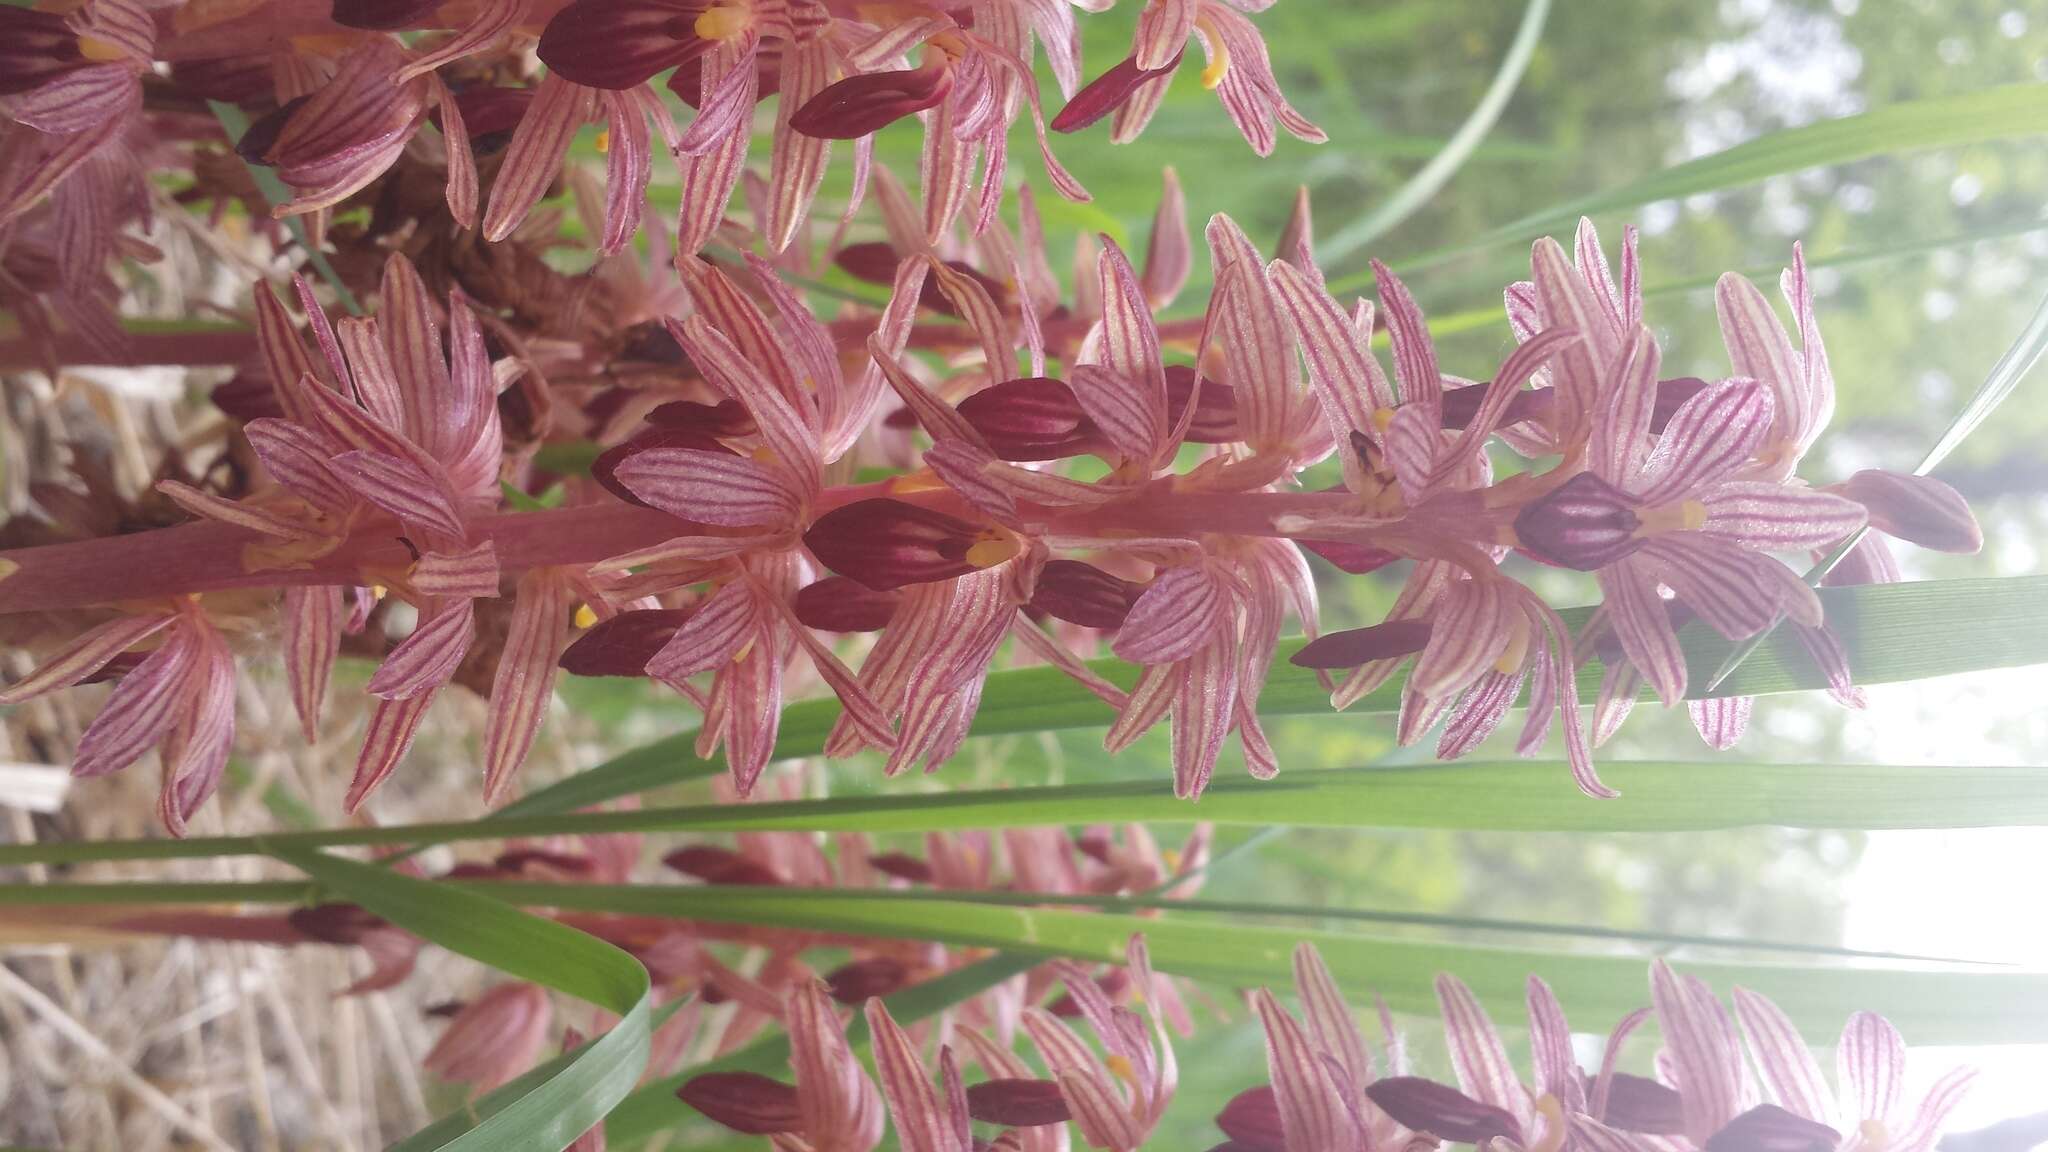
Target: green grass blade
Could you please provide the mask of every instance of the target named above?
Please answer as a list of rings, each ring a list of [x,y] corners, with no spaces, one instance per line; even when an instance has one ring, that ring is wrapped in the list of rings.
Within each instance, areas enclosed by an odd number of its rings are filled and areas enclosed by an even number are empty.
[[[1374,210],[1338,230],[1319,245],[1318,259],[1326,266],[1336,264],[1407,219],[1439,192],[1486,138],[1510,100],[1536,51],[1550,10],[1550,0],[1529,0],[1516,34],[1488,88],[1452,137],[1407,181]]]
[[[1118,962],[1130,934],[1144,932],[1156,967],[1175,974],[1240,986],[1290,984],[1290,955],[1297,941],[1313,941],[1349,992],[1383,994],[1394,1009],[1425,1015],[1434,1011],[1433,977],[1451,971],[1467,981],[1500,1019],[1520,1015],[1526,976],[1538,973],[1550,982],[1582,1028],[1601,1028],[1647,1001],[1646,958],[1389,939],[1382,937],[1175,918],[1165,919],[972,903],[939,895],[885,900],[846,900],[843,893],[792,889],[674,887],[666,889],[620,888],[583,900],[587,906],[721,923],[780,927],[993,948],[1020,955]],[[1736,961],[1687,961],[1681,966],[1724,992],[1738,984],[1776,999],[1812,1040],[1831,1040],[1851,1011],[1871,1010],[1888,1016],[1914,1044],[1993,1044],[2034,1042],[2048,1032],[2048,973],[1985,967],[1876,967]]]
[[[549,987],[619,1015],[619,1023],[538,1084],[457,1134],[436,1126],[395,1146],[392,1152],[426,1152],[429,1148],[473,1152],[558,1152],[598,1122],[634,1088],[648,1060],[651,1006],[649,977],[640,963],[622,950],[562,924],[522,912],[488,896],[293,846],[269,845],[270,854],[306,873],[332,895],[358,904],[411,933],[521,979]]]
[[[1390,925],[1452,931],[1627,942],[1664,948],[1692,947],[1737,952],[1780,953],[1864,960],[1897,960],[1938,963],[1973,963],[1968,958],[1854,949],[1833,945],[1757,938],[1727,937],[1575,924],[1319,905],[1168,897],[1148,892],[1128,896],[1003,890],[948,892],[947,899],[1015,907],[1073,907],[1125,914],[1162,911],[1188,915]],[[129,882],[0,886],[0,907],[22,906],[68,909],[113,906],[126,909],[146,906],[300,904],[319,898],[319,889],[313,882],[181,882],[177,884]],[[480,892],[521,907],[562,907],[607,897],[614,889],[603,886],[495,881],[440,881]],[[851,900],[890,900],[923,898],[913,890],[844,890],[841,897]],[[663,891],[664,885],[638,885],[630,890]]]
[[[1680,164],[1631,183],[1536,212],[1456,244],[1424,252],[1396,264],[1404,274],[1510,241],[1525,240],[1570,227],[1581,216],[1634,209],[1653,202],[1742,186],[1773,176],[1889,154],[1955,147],[2032,136],[2048,132],[2048,85],[2018,84],[1883,106],[1858,114],[1774,132],[1721,151]],[[1331,282],[1332,291],[1346,291],[1370,282],[1369,274]]]
[[[1830,623],[1844,638],[1857,681],[1870,684],[2048,662],[2048,577],[2004,580],[1928,582],[1821,592]],[[691,751],[694,734],[684,734],[648,745],[539,791],[502,811],[505,816],[567,811],[718,771]],[[972,731],[979,736],[1107,725],[1111,715],[1106,705],[1049,667],[999,672],[990,677]],[[1720,687],[1719,693],[1755,695],[1825,687],[1824,679],[1796,643],[1776,636],[1738,677]],[[1311,674],[1285,663],[1294,646],[1284,644],[1259,703],[1262,715],[1312,714],[1327,711],[1327,697]],[[776,756],[784,759],[817,754],[839,711],[835,701],[815,699],[786,708]],[[1732,645],[1704,629],[1693,626],[1681,636],[1697,684],[1725,659]],[[1353,712],[1386,712],[1398,709],[1400,679],[1353,706]],[[1135,681],[1135,668],[1109,659],[1093,666],[1125,688]],[[1600,671],[1592,665],[1581,679],[1584,691],[1595,691]],[[1585,609],[1565,614],[1575,628],[1584,621]]]
[[[1604,804],[1583,798],[1558,765],[1467,762],[1319,772],[1290,771],[1276,781],[1222,780],[1196,806],[1173,800],[1163,781],[933,795],[902,794],[823,801],[594,813],[575,812],[596,802],[717,773],[721,765],[694,757],[689,733],[644,745],[483,820],[240,837],[0,844],[0,866],[99,860],[196,858],[267,852],[271,846],[399,845],[585,832],[867,827],[879,831],[1110,819],[1594,831],[1647,831],[1771,824],[1835,828],[1955,827],[2048,824],[2048,808],[2035,771],[2025,768],[1766,765],[1727,762],[1608,764],[1602,773],[1625,796]],[[1820,594],[1860,683],[1875,684],[2048,662],[2048,576],[1822,589]],[[1103,726],[1108,708],[1050,668],[1028,668],[991,675],[973,731],[981,735]],[[1757,695],[1823,687],[1824,679],[1795,640],[1773,636],[1722,690]],[[1326,713],[1328,700],[1311,674],[1284,662],[1296,641],[1285,642],[1259,706],[1267,714]],[[786,709],[777,754],[784,758],[817,754],[837,713],[836,703],[814,699]],[[1730,651],[1729,642],[1694,626],[1682,634],[1696,683]],[[1362,701],[1353,711],[1391,711],[1399,701],[1397,684]],[[1135,670],[1114,660],[1096,664],[1111,679],[1130,683]],[[1595,664],[1582,671],[1581,688],[1590,693],[1602,672]],[[1067,804],[1074,796],[1091,796],[1094,809]]]

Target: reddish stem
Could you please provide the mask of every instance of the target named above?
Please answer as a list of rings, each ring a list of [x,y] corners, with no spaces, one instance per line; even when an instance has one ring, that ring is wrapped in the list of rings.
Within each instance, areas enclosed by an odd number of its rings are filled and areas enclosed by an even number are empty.
[[[0,570],[15,566],[0,579],[0,614],[51,611],[247,588],[366,582],[375,571],[404,569],[413,557],[392,523],[366,525],[334,551],[303,568],[248,571],[244,565],[245,548],[264,539],[244,529],[217,523],[194,523],[140,533],[0,552]],[[1220,493],[1175,491],[1171,481],[1161,481],[1126,501],[1090,512],[1026,516],[1061,534],[1153,536],[1219,534],[1275,536],[1277,518],[1335,512],[1350,498],[1344,493]],[[678,536],[708,531],[651,509],[615,503],[531,512],[500,512],[471,521],[472,538],[492,540],[506,572],[546,566],[585,566]],[[884,483],[828,489],[819,499],[816,513],[881,495],[965,513],[952,492],[941,489],[896,493]]]

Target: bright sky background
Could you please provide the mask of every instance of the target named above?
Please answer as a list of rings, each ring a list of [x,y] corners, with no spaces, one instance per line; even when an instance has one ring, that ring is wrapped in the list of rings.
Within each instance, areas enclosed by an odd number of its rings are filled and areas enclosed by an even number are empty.
[[[1851,902],[1845,943],[1852,947],[1950,955],[2048,969],[2048,909],[2042,889],[2048,878],[2048,828],[1875,832],[1850,887]],[[2048,670],[2030,669],[1869,688],[1871,708],[1851,722],[1851,738],[1866,743],[1873,758],[1898,763],[1957,764],[2048,763]],[[1981,1078],[1949,1127],[1963,1131],[2048,1108],[2048,1035],[2035,1046],[1915,1049],[1910,1084],[1916,1091],[1955,1064],[1975,1064]]]

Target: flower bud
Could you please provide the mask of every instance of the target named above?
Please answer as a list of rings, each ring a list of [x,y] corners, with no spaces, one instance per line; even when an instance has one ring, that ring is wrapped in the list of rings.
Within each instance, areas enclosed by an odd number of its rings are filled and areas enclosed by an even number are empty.
[[[1417,1132],[1427,1132],[1449,1142],[1482,1145],[1490,1139],[1504,1139],[1518,1144],[1522,1141],[1519,1126],[1513,1115],[1500,1108],[1470,1098],[1455,1089],[1416,1076],[1383,1078],[1366,1087],[1367,1098],[1398,1123]]]
[[[1011,1127],[1035,1127],[1067,1122],[1071,1114],[1058,1084],[1051,1081],[1017,1078],[997,1078],[973,1085],[965,1092],[969,1115],[974,1120]]]
[[[1016,554],[1017,542],[1000,528],[978,525],[949,515],[893,499],[877,498],[848,504],[817,519],[803,539],[813,554],[828,568],[880,592],[910,584],[946,580],[998,564]]]
[[[1000,459],[1015,462],[1047,461],[1109,450],[1109,444],[1080,405],[1069,385],[1049,377],[1029,377],[1002,382],[968,397],[957,406],[958,413],[976,429]]]
[[[611,90],[631,89],[668,69],[699,58],[710,45],[696,34],[695,22],[703,7],[669,0],[574,0],[553,16],[543,30],[536,50],[540,60],[565,80],[587,87]]]
[[[833,999],[842,1004],[857,1005],[872,997],[887,996],[909,983],[910,971],[899,961],[889,957],[873,957],[843,965],[826,976],[825,980]]]
[[[1144,589],[1143,585],[1124,580],[1089,564],[1070,560],[1050,560],[1040,570],[1029,606],[1058,619],[1086,627],[1107,630],[1119,629]]]
[[[1378,570],[1402,558],[1400,555],[1365,545],[1348,542],[1298,539],[1297,544],[1327,561],[1346,573],[1365,574]]]
[[[1684,1127],[1679,1092],[1655,1080],[1617,1072],[1610,1081],[1606,1110],[1601,1120],[1609,1126],[1620,1130],[1656,1135],[1683,1135]]]
[[[10,6],[0,8],[0,96],[13,95],[31,90],[85,63],[79,48],[77,35],[70,30],[63,16],[57,13]]]
[[[903,853],[894,852],[871,855],[867,862],[872,868],[886,875],[913,883],[929,883],[933,877],[932,869],[926,862]]]
[[[859,139],[909,115],[937,106],[947,97],[954,81],[949,63],[933,63],[914,69],[886,71],[850,76],[825,88],[791,116],[788,127],[805,135],[826,139]]]
[[[1841,1135],[1827,1126],[1798,1115],[1776,1105],[1764,1104],[1748,1110],[1727,1123],[1709,1137],[1705,1144],[1706,1152],[1829,1152],[1841,1143]]]
[[[769,868],[736,853],[722,848],[699,845],[676,850],[661,858],[666,866],[710,884],[746,886],[781,886],[785,881]]]
[[[795,596],[794,613],[803,625],[823,631],[847,633],[880,631],[887,626],[901,599],[900,594],[873,590],[844,576],[832,576],[802,587]]]
[[[1408,655],[1422,650],[1431,636],[1432,626],[1427,620],[1395,620],[1368,627],[1326,634],[1308,642],[1290,658],[1290,662],[1301,667],[1323,669],[1354,668],[1373,661]]]
[[[737,1132],[750,1135],[772,1135],[799,1130],[802,1123],[797,1091],[794,1087],[753,1072],[726,1072],[699,1075],[685,1082],[676,1092],[677,1098],[716,1123]]]
[[[1632,554],[1640,545],[1634,499],[1592,473],[1580,473],[1552,492],[1521,510],[1513,523],[1520,546],[1540,560],[1564,567],[1591,572]]]
[[[1861,470],[1835,490],[1865,507],[1870,526],[1889,535],[1932,550],[1972,555],[1982,549],[1982,532],[1965,499],[1950,486],[1930,477],[1909,475],[1879,470]]]
[[[653,609],[628,611],[597,623],[566,648],[558,662],[560,669],[579,676],[647,676],[646,665],[668,642],[691,614],[686,609]]]
[[[1243,438],[1238,422],[1235,390],[1229,385],[1206,375],[1185,438],[1185,442],[1209,444],[1233,443]],[[1176,421],[1186,404],[1194,383],[1195,371],[1191,365],[1168,365],[1166,371],[1169,413]]]
[[[440,6],[442,0],[332,0],[331,16],[335,23],[352,28],[368,30],[387,30],[401,28],[421,20]]]
[[[1147,80],[1170,73],[1178,67],[1183,53],[1177,53],[1170,61],[1158,69],[1149,70],[1138,67],[1135,56],[1126,58],[1083,87],[1051,121],[1049,127],[1053,132],[1072,133],[1087,128],[1125,103]]]
[[[1272,1085],[1266,1084],[1245,1090],[1232,1098],[1215,1118],[1216,1125],[1236,1144],[1259,1149],[1285,1149],[1287,1145],[1276,1095]]]
[[[591,464],[591,476],[605,489],[622,500],[641,507],[652,507],[629,489],[617,476],[619,466],[632,457],[653,449],[687,449],[731,454],[729,450],[700,428],[656,425],[643,429],[626,441],[603,452]]]

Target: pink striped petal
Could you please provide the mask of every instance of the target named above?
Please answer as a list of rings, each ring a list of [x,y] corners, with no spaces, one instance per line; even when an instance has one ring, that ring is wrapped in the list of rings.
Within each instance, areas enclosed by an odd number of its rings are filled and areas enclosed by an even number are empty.
[[[1265,1034],[1267,1063],[1288,1152],[1306,1152],[1343,1147],[1355,1140],[1349,1113],[1340,1101],[1326,1066],[1297,1023],[1264,988],[1252,993],[1252,1002]]]
[[[1796,1027],[1774,1003],[1760,994],[1738,987],[1733,992],[1734,1008],[1750,1054],[1774,1103],[1806,1119],[1826,1124],[1834,1120],[1832,1094],[1818,1064]]]
[[[729,527],[793,526],[799,518],[803,498],[784,470],[728,453],[682,448],[656,448],[628,457],[615,469],[619,481],[651,506],[697,523]]]
[[[484,763],[484,800],[493,803],[528,754],[547,710],[559,657],[568,640],[574,595],[566,579],[560,573],[538,568],[522,576],[491,689],[483,739]]]
[[[1581,278],[1593,291],[1593,297],[1612,330],[1626,337],[1636,322],[1628,318],[1621,291],[1617,288],[1593,223],[1589,218],[1581,217],[1574,236],[1574,264]],[[1634,230],[1630,227],[1625,247],[1632,252]]]
[[[1928,1091],[1910,1123],[1898,1137],[1894,1148],[1899,1152],[1929,1152],[1936,1147],[1949,1115],[1959,1105],[1978,1074],[1975,1068],[1959,1067],[1942,1076]]]
[[[382,783],[396,767],[410,747],[437,690],[406,699],[382,700],[373,708],[357,767],[344,801],[345,812],[353,813],[376,787]]]
[[[1435,351],[1424,316],[1404,284],[1381,262],[1374,260],[1372,265],[1395,358],[1395,377],[1402,405],[1421,405],[1431,410],[1433,417],[1440,405],[1443,383]]]
[[[1857,1012],[1848,1020],[1836,1048],[1837,1072],[1844,1118],[1850,1121],[1875,1121],[1890,1130],[1897,1124],[1904,1101],[1906,1050],[1902,1037],[1886,1018],[1870,1012]]]
[[[979,279],[962,273],[934,256],[926,255],[925,260],[937,288],[973,334],[981,346],[992,384],[1012,380],[1016,375],[1014,346],[1000,309]]]
[[[682,166],[681,189],[682,212],[677,225],[678,254],[693,255],[709,242],[723,220],[727,204],[743,170],[750,132],[735,130],[722,134],[708,151],[690,157]],[[731,101],[737,107],[751,108],[757,101],[758,77],[754,63],[755,37],[750,34],[737,41],[722,41],[705,57],[702,69],[704,100],[709,100],[719,82],[730,74],[738,74],[739,92]]]
[[[449,680],[474,638],[473,603],[467,599],[444,602],[436,609],[422,612],[422,619],[414,631],[388,654],[365,688],[371,695],[388,700],[407,700],[435,691]]]
[[[1430,698],[1448,696],[1471,684],[1502,656],[1510,641],[1510,622],[1514,617],[1512,603],[1491,581],[1466,580],[1453,583],[1438,604],[1429,640],[1419,656],[1409,681],[1412,690]]]
[[[1218,287],[1211,299],[1208,321],[1224,354],[1225,376],[1233,387],[1240,426],[1246,443],[1257,452],[1280,448],[1290,431],[1289,420],[1299,389],[1299,365],[1292,344],[1292,334],[1281,314],[1272,283],[1258,252],[1231,218],[1220,214],[1212,218],[1206,231]]]
[[[480,192],[478,173],[472,143],[454,91],[443,83],[436,86],[439,115],[447,170],[445,197],[452,219],[463,229],[472,230],[477,226]],[[493,0],[500,4],[506,0]]]
[[[597,91],[568,82],[552,72],[541,81],[504,154],[483,220],[484,239],[496,243],[509,237],[555,181],[575,133],[595,116]]]
[[[898,262],[889,302],[868,344],[869,356],[851,383],[822,390],[819,394],[821,433],[821,453],[825,459],[835,459],[844,454],[865,430],[883,393],[885,364],[893,367],[910,339],[928,266],[926,261],[914,258]]]
[[[409,460],[377,451],[359,450],[338,455],[328,463],[333,472],[359,496],[396,517],[409,528],[460,540],[466,532],[461,514],[452,503],[444,483]]]
[[[338,515],[358,503],[353,493],[328,466],[328,459],[335,453],[336,445],[302,425],[285,419],[265,418],[250,422],[243,430],[263,467],[278,484],[323,512]],[[303,381],[306,387],[320,387],[309,374]]]
[[[1822,610],[1817,595],[1794,571],[1775,560],[1702,535],[1683,533],[1649,540],[1638,557],[1630,561],[1671,587],[1681,602],[1697,611],[1708,624],[1731,639],[1742,639],[1766,628],[1780,611],[1801,624],[1818,626]]]
[[[1340,434],[1355,432],[1377,441],[1376,411],[1395,407],[1393,392],[1366,342],[1350,319],[1308,274],[1292,265],[1277,260],[1267,266],[1277,294],[1300,341],[1310,380]]]
[[[37,131],[59,136],[82,133],[99,126],[118,122],[140,104],[140,85],[135,71],[128,63],[105,63],[73,68],[29,91],[12,97],[8,109],[10,118]]]
[[[412,567],[408,577],[412,591],[423,597],[484,598],[497,597],[502,574],[494,543],[487,540],[471,548],[454,550],[438,550],[425,553]]]
[[[184,626],[168,634],[162,645],[119,681],[102,710],[79,739],[71,771],[76,777],[98,777],[126,768],[166,736],[175,722],[191,705],[199,671],[201,642]]]
[[[192,700],[163,743],[163,779],[158,804],[159,818],[172,837],[184,837],[189,819],[216,790],[223,775],[235,735],[234,695],[235,671],[233,656],[226,644],[209,626],[205,626],[193,678]]]
[[[601,255],[612,256],[627,250],[640,227],[647,188],[652,176],[652,136],[639,99],[631,92],[604,92],[596,102],[606,121],[609,133],[606,154],[606,194],[599,248]]]
[[[751,649],[743,648],[718,675],[714,689],[723,689],[726,717],[724,729],[726,756],[737,793],[743,798],[749,795],[773,755],[783,702],[779,636],[770,631]]]
[[[1603,605],[1628,660],[1652,686],[1667,708],[1683,697],[1687,680],[1686,664],[1662,598],[1657,594],[1655,578],[1643,563],[1632,556],[1599,571],[1596,575],[1603,594]]]
[[[1190,800],[1199,798],[1210,779],[1236,710],[1238,659],[1234,634],[1226,626],[1214,641],[1198,650],[1177,667],[1172,726],[1172,760],[1177,798]]]
[[[1111,646],[1119,658],[1142,664],[1163,664],[1185,659],[1212,641],[1226,625],[1230,599],[1226,588],[1204,567],[1174,567],[1160,574],[1137,600]]]
[[[1699,1145],[1742,1111],[1742,1054],[1732,1024],[1709,988],[1695,977],[1678,975],[1661,958],[1653,963],[1651,981],[1653,1007],[1681,1085],[1681,1105],[1685,1134]]]
[[[1547,983],[1532,974],[1526,983],[1526,1000],[1530,1026],[1530,1041],[1535,1079],[1534,1090],[1539,1096],[1548,1095],[1560,1102],[1568,1115],[1585,1109],[1584,1079],[1573,1057],[1570,1029],[1561,1005]]]
[[[912,1041],[891,1016],[880,999],[869,999],[865,1007],[881,1088],[903,1152],[969,1152],[959,1144],[950,1114],[942,1109]]]
[[[1651,433],[1662,353],[1648,329],[1637,326],[1623,344],[1622,359],[1610,393],[1594,415],[1592,437],[1589,444],[1588,465],[1591,471],[1617,485],[1626,486],[1640,473],[1651,451]]]
[[[1761,382],[1772,396],[1772,440],[1797,443],[1806,405],[1803,393],[1805,369],[1765,296],[1749,279],[1733,272],[1722,275],[1716,287],[1716,310],[1734,374]]]
[[[406,401],[395,364],[382,340],[380,322],[374,318],[343,317],[335,326],[336,339],[350,366],[354,392],[359,404],[377,421],[393,428],[404,428]]]
[[[1352,1011],[1331,973],[1312,944],[1304,942],[1293,953],[1293,970],[1308,1032],[1317,1049],[1334,1057],[1344,1070],[1347,1087],[1355,1094],[1361,1093],[1374,1077],[1372,1056]]]
[[[1517,1077],[1499,1034],[1472,992],[1457,978],[1446,974],[1437,976],[1436,991],[1445,1026],[1445,1038],[1461,1089],[1472,1098],[1509,1112],[1527,1129],[1531,1112],[1531,1099]]]
[[[1688,701],[1688,713],[1701,739],[1711,748],[1717,751],[1726,751],[1738,743],[1746,731],[1754,702],[1750,696],[1722,697]]]
[[[703,602],[647,665],[649,675],[671,682],[724,665],[761,633],[761,619],[754,592],[741,580],[723,586]],[[758,658],[774,662],[775,653],[753,653]]]
[[[1568,440],[1588,427],[1612,364],[1620,355],[1620,335],[1607,322],[1599,299],[1572,267],[1562,247],[1546,236],[1534,244],[1531,260],[1536,330],[1563,328],[1579,332],[1581,343],[1561,353],[1550,367],[1555,399],[1554,433]],[[1514,297],[1510,297],[1511,318],[1517,313]]]
[[[1700,497],[1707,514],[1702,532],[1760,551],[1802,551],[1827,548],[1863,526],[1866,516],[1863,504],[1823,491],[1794,485],[1752,481],[1731,481],[1714,486]]]
[[[290,690],[303,735],[310,746],[318,739],[320,717],[333,665],[338,653],[343,621],[343,591],[338,585],[287,588],[285,595],[283,627],[284,658]]]
[[[800,980],[787,996],[784,1018],[790,1039],[790,1067],[795,1074],[797,1102],[803,1130],[815,1148],[851,1152],[865,1152],[881,1139],[882,1112],[876,1088],[849,1048],[830,993],[820,981]]]
[[[762,439],[793,479],[806,500],[815,492],[820,464],[813,414],[792,403],[723,333],[711,327],[702,316],[691,316],[679,325],[669,322],[669,329],[700,370],[726,394],[741,401],[753,416]]]
[[[1769,392],[1755,380],[1736,378],[1710,385],[1676,409],[1632,488],[1645,504],[1653,506],[1681,499],[1729,477],[1751,459],[1762,445],[1773,411]]]
[[[207,493],[175,481],[159,481],[155,488],[185,510],[203,518],[234,525],[277,538],[301,540],[316,538],[324,534],[306,527],[289,518],[265,510],[247,502],[230,500]]]
[[[48,693],[75,685],[99,670],[119,654],[160,632],[178,618],[170,615],[121,616],[92,628],[46,659],[29,674],[0,692],[0,705],[15,705]]]
[[[788,247],[807,215],[829,160],[830,141],[796,132],[789,126],[790,117],[832,82],[832,49],[825,38],[785,48],[782,57],[781,90],[774,133],[769,182],[769,207],[764,239],[768,252],[780,253]]]
[[[1192,268],[1192,249],[1188,238],[1185,197],[1175,170],[1168,166],[1162,173],[1164,184],[1159,205],[1154,216],[1140,283],[1149,304],[1156,308],[1163,308],[1172,302],[1187,282]]]
[[[458,29],[454,35],[398,72],[397,80],[403,82],[436,70],[444,65],[476,54],[490,47],[516,24],[528,7],[524,0],[483,0],[473,11],[469,21]]]
[[[1829,694],[1845,707],[1862,708],[1868,703],[1864,692],[1853,683],[1851,666],[1847,652],[1839,638],[1826,627],[1815,628],[1803,625],[1793,625],[1795,636],[1827,680]]]
[[[1148,460],[1163,447],[1168,422],[1166,378],[1156,329],[1148,303],[1136,276],[1120,248],[1104,235],[1097,277],[1102,300],[1102,364],[1116,374],[1125,393],[1114,406],[1134,413],[1131,425],[1142,428],[1149,434],[1149,450],[1136,455]]]

